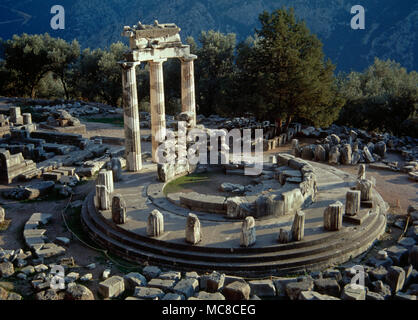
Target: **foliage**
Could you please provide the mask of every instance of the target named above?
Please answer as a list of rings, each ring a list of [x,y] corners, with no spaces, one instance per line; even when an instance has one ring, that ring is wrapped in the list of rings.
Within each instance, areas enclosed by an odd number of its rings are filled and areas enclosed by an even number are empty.
[[[325,61],[321,41],[309,31],[304,22],[296,19],[292,8],[288,10],[281,9],[271,13],[265,12],[260,15],[261,29],[257,30],[254,37],[239,45],[237,63],[239,70],[240,92],[240,105],[247,110],[255,110],[259,118],[269,119],[281,123],[281,119],[287,119],[287,124],[295,117],[316,126],[328,126],[337,118],[344,101],[338,97],[334,83],[334,66],[329,60]]]
[[[346,125],[372,130],[388,131],[397,134],[401,133],[406,120],[413,123],[413,119],[417,117],[418,103],[418,73],[414,71],[409,73],[396,62],[389,60],[384,61],[376,58],[373,65],[362,73],[356,72],[352,72],[347,75],[340,75],[338,81],[338,86],[341,93],[347,102],[340,115],[339,123]]]

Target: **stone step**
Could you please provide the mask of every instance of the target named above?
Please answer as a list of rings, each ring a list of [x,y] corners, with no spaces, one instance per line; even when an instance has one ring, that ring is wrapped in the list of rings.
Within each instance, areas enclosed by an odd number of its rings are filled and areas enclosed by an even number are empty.
[[[84,225],[90,230],[90,235],[97,241],[114,252],[121,255],[130,260],[136,261],[145,260],[151,260],[160,263],[179,266],[186,268],[206,269],[210,268],[218,270],[237,271],[249,271],[260,272],[275,269],[288,270],[292,269],[297,270],[311,265],[329,264],[330,260],[338,260],[339,257],[345,257],[361,253],[365,246],[370,246],[377,235],[384,231],[385,219],[380,215],[375,215],[374,223],[369,224],[369,228],[366,231],[366,238],[363,233],[356,238],[351,239],[345,247],[335,247],[326,245],[326,249],[319,253],[313,251],[309,254],[301,257],[285,258],[281,257],[272,261],[266,261],[255,254],[251,261],[232,261],[233,254],[226,256],[222,256],[216,253],[212,254],[205,252],[204,255],[190,257],[190,252],[182,250],[178,252],[170,248],[159,248],[159,252],[153,252],[153,248],[148,244],[143,244],[141,248],[132,245],[132,243],[124,243],[113,238],[114,234],[114,230],[110,230],[108,225],[105,229],[105,233],[97,228],[89,216],[88,209],[86,205],[87,198],[82,213]],[[126,237],[120,234],[120,239],[125,241]],[[215,261],[206,261],[209,255],[209,260]]]

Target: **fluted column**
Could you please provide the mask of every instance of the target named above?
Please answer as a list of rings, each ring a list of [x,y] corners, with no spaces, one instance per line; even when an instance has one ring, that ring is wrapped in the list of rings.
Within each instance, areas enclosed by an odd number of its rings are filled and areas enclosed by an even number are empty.
[[[151,119],[152,147],[152,158],[155,163],[157,158],[156,153],[159,145],[165,137],[166,133],[165,106],[164,88],[163,73],[163,63],[167,59],[160,59],[162,60],[149,61],[150,69],[150,97]]]
[[[121,65],[123,70],[122,73],[123,97],[124,119],[125,145],[125,156],[127,160],[127,170],[133,172],[139,172],[142,168],[141,145],[140,130],[140,126],[137,94],[136,73],[135,69],[136,65],[141,64],[138,62],[123,62]]]
[[[185,58],[181,58],[181,84],[182,106],[182,112],[191,112],[194,114],[193,121],[193,126],[197,125],[196,124],[196,113],[195,94],[194,71],[194,60],[198,57],[194,55],[190,55],[189,57]]]

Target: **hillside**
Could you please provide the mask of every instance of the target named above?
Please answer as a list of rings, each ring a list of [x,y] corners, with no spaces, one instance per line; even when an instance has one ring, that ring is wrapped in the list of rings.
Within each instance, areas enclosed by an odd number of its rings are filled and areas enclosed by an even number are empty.
[[[0,6],[0,36],[4,39],[10,38],[15,33],[40,33],[45,32],[70,40],[77,38],[83,47],[103,47],[122,39],[120,35],[123,25],[133,25],[139,20],[145,23],[152,23],[156,18],[161,22],[173,22],[182,27],[182,38],[191,35],[197,38],[201,30],[211,29],[237,33],[239,40],[244,40],[258,25],[258,14],[264,10],[271,10],[285,6],[291,5],[295,8],[297,16],[305,20],[308,26],[324,43],[324,51],[338,67],[340,71],[361,70],[372,63],[375,56],[394,59],[410,70],[418,70],[418,34],[418,2],[411,0],[364,0],[360,3],[366,8],[366,30],[351,30],[350,25],[351,16],[350,8],[358,2],[346,0],[216,0],[160,0],[156,1],[138,0],[92,0],[88,1],[76,0],[63,0],[59,2],[66,8],[66,29],[62,31],[53,31],[48,24],[51,18],[50,9],[57,1],[47,0],[40,1],[30,0],[3,0]]]

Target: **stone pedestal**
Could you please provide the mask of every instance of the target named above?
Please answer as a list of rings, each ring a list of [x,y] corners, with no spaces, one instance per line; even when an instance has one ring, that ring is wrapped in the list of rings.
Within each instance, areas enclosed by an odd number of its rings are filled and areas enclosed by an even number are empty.
[[[303,211],[297,211],[297,213],[295,215],[291,231],[293,241],[300,241],[303,239],[304,235],[304,234],[305,215]]]
[[[148,218],[147,229],[147,235],[151,237],[158,237],[162,235],[164,231],[164,218],[162,214],[157,210],[153,210],[151,214],[150,214]]]
[[[121,63],[122,69],[123,98],[124,118],[125,144],[125,156],[127,160],[127,170],[133,172],[139,172],[142,168],[141,148],[140,127],[137,93],[136,74],[135,67],[140,63],[123,62],[125,63]]]
[[[242,227],[240,241],[240,245],[244,247],[248,247],[256,243],[256,234],[255,221],[253,217],[246,217],[242,224]]]
[[[120,194],[118,194],[112,197],[112,219],[114,223],[118,224],[122,224],[126,223],[126,206],[125,202]]]
[[[99,172],[97,180],[97,185],[105,185],[109,193],[113,193],[114,192],[113,173],[111,170],[107,170],[103,169]]]
[[[165,138],[166,132],[165,105],[164,89],[163,70],[163,63],[166,59],[160,59],[162,60],[149,61],[150,71],[150,97],[151,119],[152,148],[152,160],[157,163],[157,150],[159,145],[163,140]]]
[[[364,180],[358,180],[357,183],[356,189],[361,191],[361,201],[368,201],[372,200],[372,189],[373,185],[372,182],[366,179],[362,179]]]
[[[99,210],[109,210],[110,206],[110,194],[107,189],[106,186],[102,185],[96,185],[96,204]]]
[[[326,230],[333,231],[337,231],[341,229],[342,228],[343,210],[343,204],[338,201],[330,205],[325,209],[324,214],[324,227]]]
[[[345,214],[349,216],[353,216],[360,212],[360,207],[361,191],[353,190],[351,190],[347,192],[346,197]]]
[[[181,85],[182,107],[182,112],[189,112],[193,113],[192,127],[196,126],[196,115],[195,94],[194,71],[194,61],[197,57],[193,55],[189,56],[191,57],[181,59]]]
[[[278,241],[278,242],[283,244],[288,243],[292,241],[292,232],[290,228],[281,228],[279,232]]]
[[[200,222],[198,218],[195,214],[190,213],[187,219],[186,224],[186,228],[185,232],[186,238],[186,242],[193,244],[198,244],[201,240],[201,227]]]

